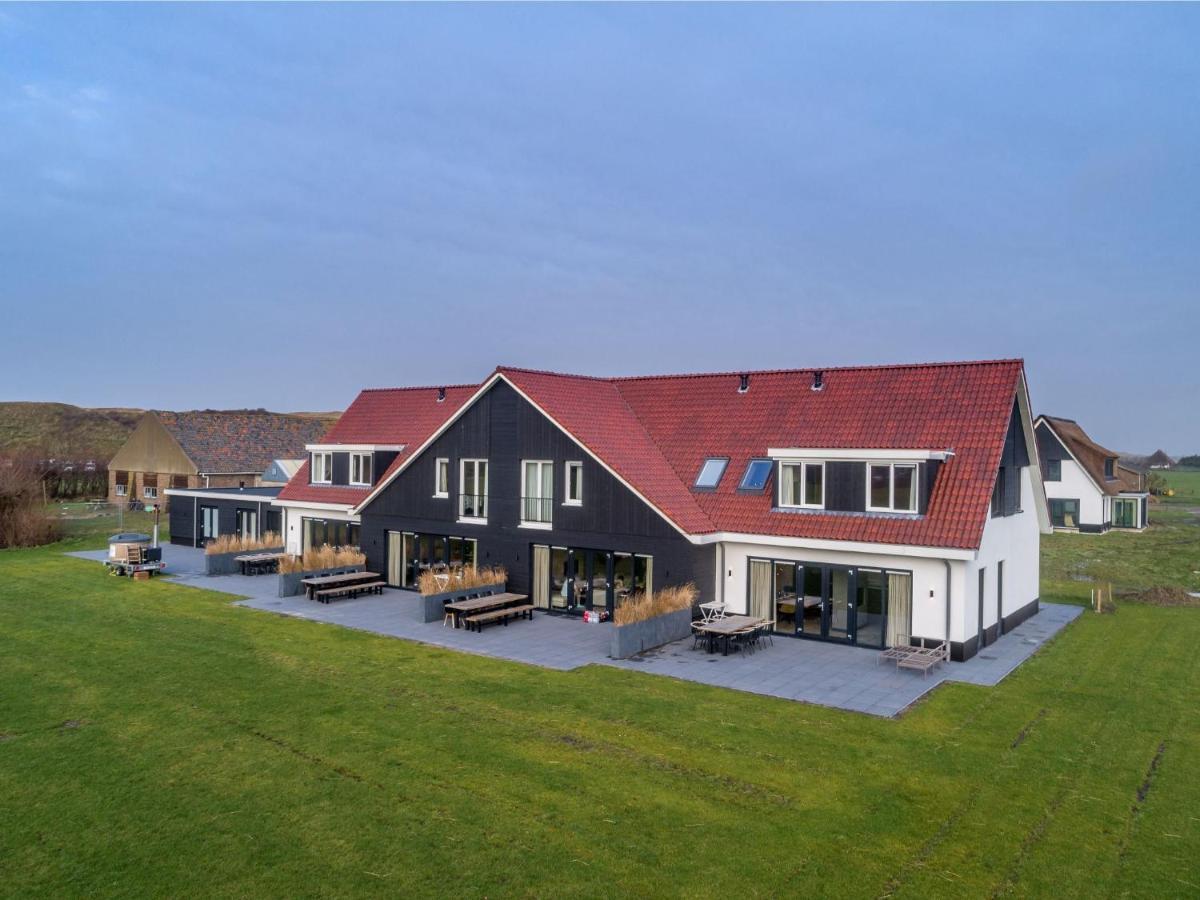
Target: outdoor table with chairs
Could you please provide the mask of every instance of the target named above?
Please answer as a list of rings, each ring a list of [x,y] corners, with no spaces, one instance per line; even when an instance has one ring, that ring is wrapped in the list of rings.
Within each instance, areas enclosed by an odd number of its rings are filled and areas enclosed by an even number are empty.
[[[444,605],[445,613],[443,625],[450,624],[455,628],[465,627],[469,630],[482,631],[483,625],[501,621],[506,627],[510,618],[527,618],[532,620],[534,607],[530,604],[523,602],[528,599],[527,595],[504,592],[448,602]]]
[[[279,560],[286,555],[282,552],[265,552],[240,555],[235,558],[243,575],[251,575],[268,574],[276,572],[278,568]]]
[[[757,648],[764,638],[770,638],[775,622],[763,618],[745,615],[727,615],[725,602],[714,601],[698,605],[703,619],[692,624],[694,640],[693,648],[703,643],[709,653],[715,653],[720,646],[723,655],[728,655],[731,647],[751,651]]]
[[[363,593],[381,593],[386,585],[379,573],[364,571],[306,578],[301,580],[306,592],[306,597],[327,603],[332,599],[339,597],[355,597]]]

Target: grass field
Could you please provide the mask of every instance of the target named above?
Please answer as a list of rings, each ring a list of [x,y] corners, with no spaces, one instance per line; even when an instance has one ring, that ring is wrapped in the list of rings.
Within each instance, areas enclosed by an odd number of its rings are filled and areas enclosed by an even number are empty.
[[[130,583],[48,549],[0,552],[0,896],[275,895],[640,896],[1174,897],[1200,894],[1200,721],[1195,712],[1200,679],[1200,609],[1122,605],[1114,615],[1087,614],[997,688],[945,684],[900,720],[885,720],[599,667],[562,674],[231,607],[228,597],[160,582]],[[1181,499],[1162,510],[1165,524],[1142,535],[1048,537],[1044,599],[1080,601],[1080,575],[1103,573],[1128,584],[1185,572],[1198,528]]]

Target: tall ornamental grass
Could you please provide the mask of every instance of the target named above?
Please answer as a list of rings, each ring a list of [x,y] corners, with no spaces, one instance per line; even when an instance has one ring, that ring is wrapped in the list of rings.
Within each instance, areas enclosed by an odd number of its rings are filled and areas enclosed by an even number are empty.
[[[615,608],[614,621],[617,626],[636,623],[691,607],[699,595],[696,586],[690,582],[682,585],[664,588],[650,593],[641,593],[635,594]]]

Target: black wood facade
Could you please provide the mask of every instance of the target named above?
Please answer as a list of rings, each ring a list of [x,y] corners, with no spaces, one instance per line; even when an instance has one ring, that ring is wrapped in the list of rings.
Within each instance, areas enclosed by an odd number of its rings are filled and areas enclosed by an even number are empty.
[[[372,571],[388,572],[387,531],[410,532],[476,539],[478,565],[503,565],[508,569],[510,590],[530,594],[533,544],[649,555],[654,558],[653,585],[659,588],[691,581],[699,588],[701,602],[713,599],[715,548],[693,545],[662,517],[589,456],[584,450],[506,383],[497,382],[364,509],[361,518],[361,545]],[[553,463],[553,498],[548,504],[552,528],[546,529],[521,526],[522,465],[524,460],[545,460]],[[459,522],[460,463],[464,458],[488,460],[487,523]],[[566,462],[582,463],[582,502],[579,506],[564,505]],[[449,496],[434,497],[437,459],[449,459]]]
[[[257,519],[256,537],[270,530],[281,532],[281,510],[270,506],[279,489],[254,489],[253,494],[248,490],[245,495],[234,498],[227,496],[238,489],[228,489],[223,492],[225,496],[205,496],[204,489],[198,489],[186,495],[176,495],[172,497],[168,515],[170,543],[187,546],[203,546],[207,540],[203,533],[204,507],[216,509],[219,536],[237,534],[238,510],[255,513]]]

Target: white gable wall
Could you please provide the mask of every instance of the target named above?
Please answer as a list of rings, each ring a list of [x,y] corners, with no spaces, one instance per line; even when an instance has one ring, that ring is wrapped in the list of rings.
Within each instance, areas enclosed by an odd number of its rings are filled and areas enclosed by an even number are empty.
[[[1004,561],[1002,614],[1007,617],[1040,597],[1040,531],[1036,513],[1034,488],[1030,468],[1021,469],[1021,512],[1015,515],[988,519],[976,560],[965,567],[965,590],[967,622],[963,636],[968,639],[978,633],[979,570],[984,568],[984,584],[983,625],[985,629],[997,624],[998,563]]]
[[[1061,481],[1044,481],[1047,499],[1078,499],[1080,503],[1080,522],[1089,525],[1100,525],[1110,521],[1109,498],[1100,491],[1079,464],[1071,459],[1062,459],[1061,464]]]

